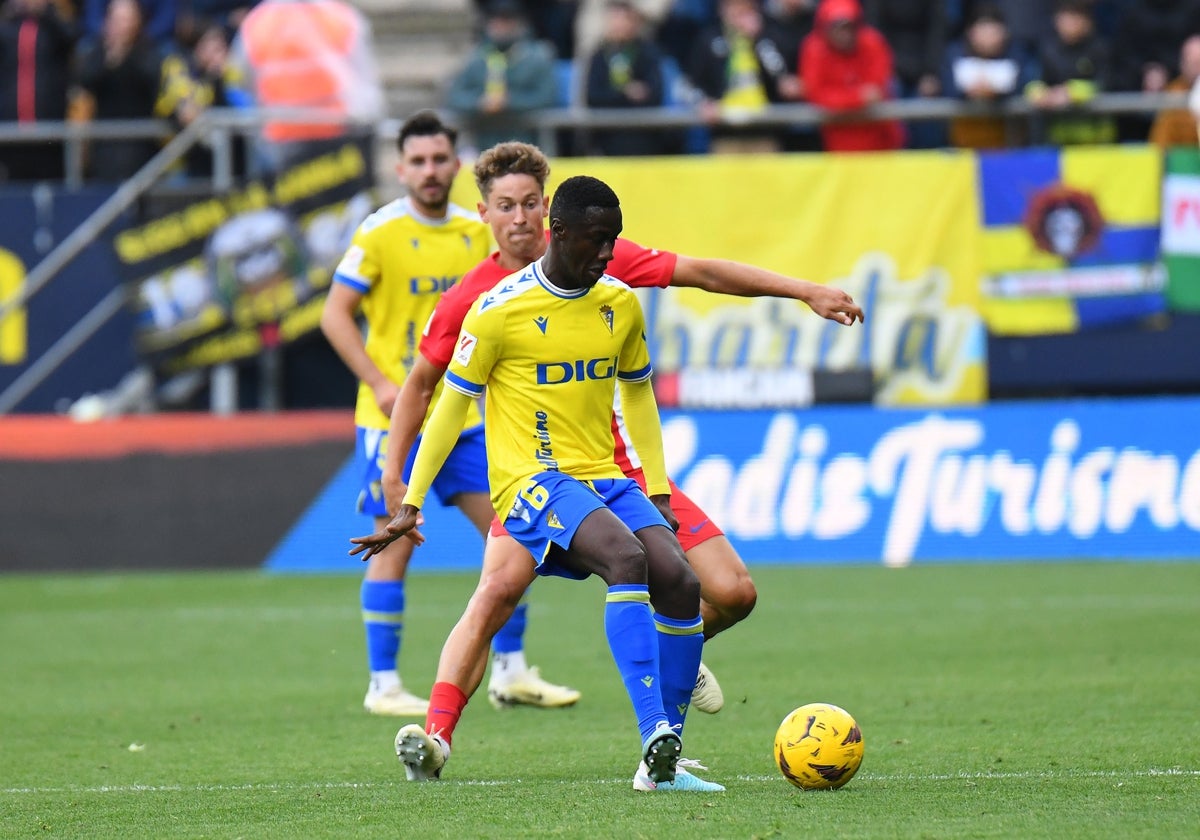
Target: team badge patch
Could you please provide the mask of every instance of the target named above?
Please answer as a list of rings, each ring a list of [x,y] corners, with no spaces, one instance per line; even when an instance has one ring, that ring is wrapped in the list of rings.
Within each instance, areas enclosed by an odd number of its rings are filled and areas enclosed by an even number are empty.
[[[605,304],[599,307],[599,312],[611,336],[613,332],[614,326],[614,313],[612,308],[609,304]]]
[[[454,355],[454,361],[464,367],[468,365],[473,354],[474,349],[477,345],[477,338],[464,330],[460,334]]]
[[[337,267],[336,272],[344,274],[355,278],[359,277],[362,263],[365,257],[365,253],[362,247],[357,245],[352,245],[346,252]]]
[[[563,527],[561,521],[555,512],[552,509],[547,516],[547,523],[551,528],[562,529]]]

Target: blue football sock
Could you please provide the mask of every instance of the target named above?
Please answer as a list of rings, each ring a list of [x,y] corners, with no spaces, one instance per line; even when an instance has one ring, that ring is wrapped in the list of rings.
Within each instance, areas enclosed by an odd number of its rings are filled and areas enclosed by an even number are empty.
[[[608,590],[605,609],[605,630],[611,652],[634,708],[643,743],[650,738],[659,723],[667,720],[660,692],[659,657],[658,642],[649,605],[648,586],[633,584],[612,585]]]
[[[405,605],[405,586],[403,581],[387,581],[363,580],[360,593],[369,667],[372,672],[396,670],[401,638]]]
[[[519,652],[523,650],[523,638],[526,627],[527,604],[522,602],[516,608],[513,614],[505,623],[493,638],[492,645],[493,652],[503,654]]]
[[[703,648],[703,622],[700,616],[689,620],[673,619],[656,613],[652,616],[658,632],[661,678],[661,691],[664,709],[673,729],[681,735],[691,696],[695,686]]]

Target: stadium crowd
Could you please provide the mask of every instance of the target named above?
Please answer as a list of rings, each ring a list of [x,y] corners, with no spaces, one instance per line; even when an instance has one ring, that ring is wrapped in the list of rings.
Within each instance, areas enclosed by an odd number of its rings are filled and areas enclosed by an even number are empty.
[[[531,139],[520,112],[573,103],[596,109],[674,106],[695,109],[699,131],[593,131],[572,153],[624,155],[777,150],[843,151],[952,146],[986,148],[1033,142],[1056,144],[1152,140],[1165,146],[1196,142],[1196,122],[1187,111],[1116,117],[1073,112],[1069,106],[1104,92],[1190,91],[1200,73],[1200,0],[543,0],[477,0],[480,24],[474,49],[448,85],[444,107],[468,124],[480,149],[502,139]],[[368,20],[343,0],[6,0],[0,15],[0,123],[161,118],[183,128],[208,106],[324,105],[361,120],[384,116]],[[810,103],[831,111],[853,111],[888,98],[945,98],[992,102],[1023,96],[1046,116],[1024,134],[998,117],[978,114],[944,121],[828,122],[819,129],[739,127],[737,117],[777,103]],[[55,180],[64,175],[61,143],[0,143],[0,180]],[[138,170],[159,147],[159,140],[103,140],[91,142],[86,169],[92,180],[119,182]],[[258,139],[255,154],[238,153],[238,169],[279,165],[288,144],[328,134],[328,127],[302,126]],[[200,147],[187,159],[187,172],[201,176],[212,166],[208,151]]]

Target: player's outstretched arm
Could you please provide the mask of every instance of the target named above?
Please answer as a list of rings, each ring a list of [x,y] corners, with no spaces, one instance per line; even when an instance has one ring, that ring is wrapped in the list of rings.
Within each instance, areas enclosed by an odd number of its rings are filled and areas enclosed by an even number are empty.
[[[700,289],[711,292],[746,297],[768,296],[801,300],[821,317],[847,325],[863,321],[864,313],[848,293],[834,287],[790,277],[751,265],[728,260],[695,258],[679,254],[670,285]]]
[[[408,487],[402,480],[403,467],[415,442],[427,414],[438,384],[445,371],[445,366],[438,366],[419,353],[417,359],[397,395],[390,415],[388,445],[381,479],[388,511],[394,515],[398,511]]]

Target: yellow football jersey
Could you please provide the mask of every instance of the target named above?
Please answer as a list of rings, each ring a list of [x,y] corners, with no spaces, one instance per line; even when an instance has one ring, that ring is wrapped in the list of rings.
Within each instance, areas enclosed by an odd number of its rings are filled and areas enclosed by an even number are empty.
[[[490,229],[475,214],[451,203],[444,219],[432,220],[415,213],[406,197],[389,203],[372,214],[357,228],[349,248],[335,271],[334,280],[363,294],[361,308],[367,324],[365,351],[382,372],[401,385],[415,361],[421,334],[438,300],[459,278],[489,255],[491,246]],[[360,383],[355,414],[356,425],[386,430],[390,422],[376,404],[372,391],[365,383]],[[482,422],[478,410],[473,408],[468,418],[468,426]]]
[[[613,401],[617,379],[636,383],[652,375],[641,307],[630,287],[606,275],[591,290],[564,290],[549,284],[538,261],[520,272],[509,276],[475,302],[466,318],[445,378],[446,386],[474,398],[486,393],[485,426],[492,502],[498,512],[510,510],[522,480],[545,470],[557,470],[581,479],[618,478],[623,475],[614,462]]]

